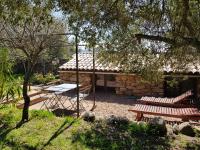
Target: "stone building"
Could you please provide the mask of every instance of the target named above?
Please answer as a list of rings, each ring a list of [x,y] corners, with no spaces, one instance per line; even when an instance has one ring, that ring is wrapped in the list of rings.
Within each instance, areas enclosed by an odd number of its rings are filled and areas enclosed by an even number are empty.
[[[95,59],[95,81],[96,90],[102,90],[115,92],[117,94],[137,96],[165,96],[169,97],[176,96],[188,90],[192,89],[196,96],[200,96],[200,78],[199,74],[200,70],[195,70],[189,71],[185,74],[181,74],[177,75],[177,79],[180,75],[184,76],[184,75],[188,77],[188,79],[180,82],[175,87],[171,87],[167,84],[167,80],[172,80],[170,79],[175,78],[169,75],[174,72],[170,70],[165,70],[166,76],[161,83],[155,84],[150,84],[143,81],[141,77],[135,74],[126,74],[121,72],[119,68],[111,64],[103,63]],[[79,53],[79,80],[82,85],[92,84],[93,77],[93,58],[91,53]],[[71,60],[59,67],[59,71],[60,79],[68,83],[76,83],[76,60],[74,54]]]

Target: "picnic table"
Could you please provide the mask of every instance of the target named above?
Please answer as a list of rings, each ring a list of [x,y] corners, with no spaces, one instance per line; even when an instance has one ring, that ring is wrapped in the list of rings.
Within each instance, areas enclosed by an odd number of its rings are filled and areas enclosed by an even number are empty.
[[[49,110],[48,106],[50,103],[50,107],[54,108],[58,105],[61,104],[62,107],[66,109],[65,105],[64,107],[64,103],[66,99],[66,98],[63,97],[63,93],[65,93],[72,90],[77,88],[77,84],[64,83],[64,84],[57,85],[48,87],[49,88],[44,89],[45,92],[47,92],[47,94],[52,94],[54,95],[50,96],[48,100],[44,101],[43,106],[42,104],[41,109],[44,105],[47,109],[48,110]],[[64,98],[64,102],[63,100]]]

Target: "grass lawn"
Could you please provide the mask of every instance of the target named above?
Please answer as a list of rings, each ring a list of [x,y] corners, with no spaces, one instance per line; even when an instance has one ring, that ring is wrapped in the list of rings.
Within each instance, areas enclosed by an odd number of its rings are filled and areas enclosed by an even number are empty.
[[[30,120],[19,128],[15,128],[16,124],[20,121],[22,111],[10,106],[8,106],[0,109],[0,149],[21,149],[30,149],[59,150],[72,150],[97,149],[134,149],[138,150],[143,149],[173,149],[174,146],[177,149],[200,149],[200,141],[197,137],[189,138],[180,134],[173,138],[169,137],[159,137],[159,136],[150,134],[147,126],[143,125],[138,125],[135,123],[128,123],[126,122],[110,124],[103,120],[99,120],[92,123],[87,123],[81,119],[77,119],[69,117],[57,117],[52,113],[45,111],[30,111]]]

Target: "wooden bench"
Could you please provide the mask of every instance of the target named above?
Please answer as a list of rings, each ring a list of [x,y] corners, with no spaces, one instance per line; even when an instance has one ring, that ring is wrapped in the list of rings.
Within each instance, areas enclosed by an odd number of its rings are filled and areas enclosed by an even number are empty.
[[[127,111],[129,111],[137,113],[136,120],[139,121],[143,118],[143,114],[153,115],[158,116],[164,116],[169,117],[180,118],[184,121],[193,120],[200,120],[200,113],[198,109],[196,108],[176,108],[166,107],[156,106],[140,104],[135,104],[132,108]]]
[[[190,90],[182,94],[181,95],[174,98],[166,98],[146,97],[148,96],[143,97],[139,100],[141,104],[142,103],[145,104],[149,104],[161,106],[174,107],[187,107],[187,105],[184,105],[184,102],[186,102],[186,98],[187,98],[192,95],[192,91]]]

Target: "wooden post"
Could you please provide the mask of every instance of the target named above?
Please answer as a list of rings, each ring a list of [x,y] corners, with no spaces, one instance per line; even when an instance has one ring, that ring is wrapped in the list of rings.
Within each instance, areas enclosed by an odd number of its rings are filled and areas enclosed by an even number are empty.
[[[107,77],[104,73],[104,91],[107,92]]]
[[[95,107],[95,103],[96,99],[95,94],[95,51],[93,46],[93,81],[92,79],[93,85],[93,109]]]
[[[79,110],[79,73],[78,58],[78,36],[76,33],[75,37],[76,51],[76,77],[77,91],[76,89],[77,93],[77,118],[78,118],[80,114],[78,113],[80,113]]]

